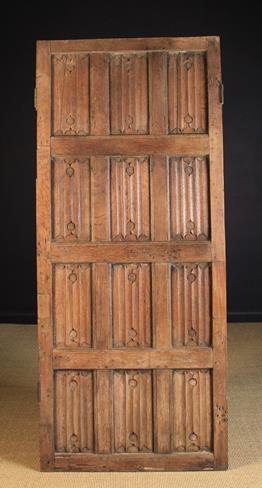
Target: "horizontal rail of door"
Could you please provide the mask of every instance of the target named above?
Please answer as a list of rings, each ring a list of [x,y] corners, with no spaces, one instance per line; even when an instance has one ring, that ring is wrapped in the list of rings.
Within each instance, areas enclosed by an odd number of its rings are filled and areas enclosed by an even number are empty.
[[[80,351],[55,349],[53,351],[53,368],[56,369],[163,369],[202,369],[200,368],[208,369],[213,367],[213,350],[209,347],[186,347],[182,348],[177,348],[173,350],[149,350],[144,348],[139,351],[121,350],[107,350],[89,351],[85,349]]]
[[[200,51],[208,49],[208,43],[213,40],[218,40],[218,37],[214,36],[202,36],[200,37],[186,37],[188,38],[175,37],[157,38],[159,37],[145,38],[132,38],[120,39],[116,38],[110,39],[104,39],[54,40],[50,41],[50,49],[51,53],[64,52],[68,53],[73,52],[103,52],[110,51],[125,52],[137,50],[142,51],[163,51],[164,49],[168,50],[183,51]],[[39,46],[42,41],[38,41]]]
[[[164,136],[150,135],[144,135],[135,136],[131,135],[123,136],[56,136],[51,138],[51,152],[53,156],[80,156],[111,155],[127,154],[130,156],[153,154],[187,155],[187,156],[206,155],[209,153],[209,139],[208,135],[168,135]]]
[[[186,453],[163,454],[148,453],[130,454],[102,454],[87,454],[83,453],[77,454],[62,454],[64,453],[55,454],[55,469],[62,471],[66,469],[76,471],[108,471],[112,470],[123,471],[165,471],[207,470],[215,468],[214,459],[214,454],[210,452],[194,452]]]
[[[122,243],[118,242],[110,243],[106,242],[92,243],[64,243],[51,242],[50,251],[49,257],[52,262],[92,262],[119,263],[160,262],[211,262],[212,258],[212,247],[210,241],[202,242],[194,242],[190,241],[177,244],[170,242],[128,242]]]

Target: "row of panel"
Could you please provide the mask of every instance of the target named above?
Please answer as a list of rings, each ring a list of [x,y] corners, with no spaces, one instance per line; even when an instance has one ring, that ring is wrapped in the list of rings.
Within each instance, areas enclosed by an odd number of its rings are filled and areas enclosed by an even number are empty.
[[[211,382],[212,378],[210,370],[136,370],[56,371],[55,376],[55,452],[115,453],[139,453],[154,452],[159,453],[208,451],[212,450],[212,391]]]
[[[114,348],[172,347],[193,346],[209,346],[211,342],[211,269],[208,263],[172,264],[143,263],[139,264],[55,264],[53,270],[53,298],[55,346],[75,348],[83,347],[103,349]]]
[[[166,157],[162,156],[116,157],[103,157],[80,159],[55,158],[52,162],[52,237],[58,241],[131,241],[144,241],[191,240],[206,240],[210,237],[209,184],[208,157]]]
[[[141,134],[161,134],[206,133],[208,124],[207,107],[207,78],[205,53],[182,53],[151,52],[147,53],[119,54],[86,53],[78,54],[57,54],[52,56],[52,133],[59,136],[68,135],[76,135]]]

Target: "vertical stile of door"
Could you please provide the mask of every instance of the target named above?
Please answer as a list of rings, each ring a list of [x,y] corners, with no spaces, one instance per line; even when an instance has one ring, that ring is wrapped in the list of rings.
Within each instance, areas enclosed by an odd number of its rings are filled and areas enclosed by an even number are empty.
[[[37,75],[36,79],[37,99],[37,180],[36,185],[37,207],[37,271],[38,293],[38,333],[39,355],[40,399],[40,447],[41,469],[46,470],[52,470],[54,457],[53,433],[54,429],[53,418],[53,380],[52,357],[53,337],[51,313],[52,307],[52,265],[47,256],[49,251],[51,236],[51,199],[50,166],[51,100],[50,46],[50,41],[39,41],[37,45]]]
[[[212,260],[212,306],[213,320],[212,337],[214,357],[213,378],[213,444],[215,464],[221,468],[227,467],[228,446],[227,435],[227,397],[226,390],[227,354],[226,305],[225,247],[224,237],[225,233],[224,224],[224,195],[223,162],[222,123],[222,106],[220,96],[220,91],[222,83],[220,61],[220,47],[218,38],[213,38],[208,41],[207,62],[208,90],[209,122],[209,147],[210,175],[210,200],[211,222]]]

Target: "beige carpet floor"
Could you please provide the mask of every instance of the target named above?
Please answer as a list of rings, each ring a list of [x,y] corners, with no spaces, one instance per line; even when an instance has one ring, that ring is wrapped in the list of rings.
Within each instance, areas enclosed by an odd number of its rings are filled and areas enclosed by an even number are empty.
[[[0,329],[0,488],[70,488],[135,488],[182,488],[186,487],[199,488],[232,488],[262,488],[262,324],[229,324],[228,330],[229,342],[229,453],[230,466],[227,472],[149,473],[39,473],[38,450],[38,410],[36,398],[37,366],[36,327],[32,326],[1,324]]]

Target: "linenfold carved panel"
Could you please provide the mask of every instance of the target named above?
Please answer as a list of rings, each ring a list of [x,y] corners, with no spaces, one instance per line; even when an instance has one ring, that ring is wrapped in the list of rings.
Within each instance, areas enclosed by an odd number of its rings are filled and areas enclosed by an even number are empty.
[[[55,375],[55,450],[58,452],[87,452],[94,452],[94,424],[93,420],[94,414],[93,371],[57,371]]]
[[[154,452],[158,453],[212,451],[212,397],[210,369],[194,370],[121,370],[95,371],[86,370],[70,371],[55,371],[55,451],[60,452],[96,452],[137,453]],[[107,405],[107,410],[103,412],[104,431],[95,429],[99,415],[99,404]]]
[[[69,348],[88,347],[100,348],[100,343],[106,348],[129,348],[152,347],[156,317],[152,307],[152,290],[158,277],[151,271],[152,264],[144,263],[138,264],[55,264],[53,274],[53,287],[55,342],[56,346]],[[166,320],[171,324],[172,340],[169,347],[209,346],[211,342],[211,269],[208,263],[178,263],[166,265],[170,282],[166,285],[165,300],[167,304],[168,316]],[[107,339],[107,346],[103,341],[103,327],[108,327],[111,332]],[[103,273],[105,282],[97,286],[97,273]],[[101,306],[108,311],[108,316],[104,315],[101,323]],[[96,333],[93,338],[93,330],[95,322]],[[93,315],[90,313],[93,303]]]
[[[111,108],[111,134],[144,134],[148,133],[148,77],[147,54],[141,54],[118,54],[110,56],[110,76],[111,84],[110,88],[111,98],[110,102]]]
[[[113,383],[114,419],[114,450],[118,453],[123,453],[152,452],[153,448],[153,418],[152,409],[153,405],[152,396],[152,371],[134,370],[136,371],[114,371]]]
[[[141,157],[139,158],[117,158],[111,158],[111,205],[112,223],[111,228],[112,240],[116,240],[120,241],[125,240],[141,240],[139,241],[149,240],[150,236],[149,195],[149,165],[148,158]]]
[[[121,264],[112,266],[112,306],[113,328],[113,347],[151,347],[151,273],[150,264],[142,264],[134,265]]]
[[[207,133],[207,95],[206,72],[206,54],[201,52],[176,53],[165,51],[142,53],[106,53],[57,54],[52,56],[52,116],[53,134],[58,136],[71,135],[97,135],[116,134],[121,135]]]
[[[92,347],[92,325],[91,302],[92,297],[91,284],[91,266],[88,264],[56,264],[53,271],[53,286],[54,314],[55,342],[56,346],[76,348],[74,347]]]
[[[90,184],[90,164],[89,159],[72,159],[54,158],[52,162],[52,179],[53,219],[53,227],[52,232],[54,240],[90,240]]]
[[[168,74],[168,103],[169,125],[169,133],[174,134],[199,133],[203,133],[207,132],[207,98],[206,75],[206,65],[205,54],[201,53],[177,53],[169,55]]]
[[[121,156],[101,156],[88,159],[53,158],[52,166],[52,197],[53,201],[52,222],[52,233],[55,240],[109,241],[188,240],[206,240],[210,238],[209,210],[209,193],[208,160],[205,156],[187,157],[139,156],[135,157]]]
[[[204,157],[170,157],[170,199],[171,239],[200,240],[205,240],[209,238],[209,193],[208,174],[207,159]]]
[[[206,450],[207,451],[212,450],[211,438],[212,430],[211,376],[209,369],[193,370],[181,370],[157,370],[153,371],[154,379],[153,389],[154,393],[154,448],[155,452],[164,453],[177,451],[178,452],[194,452]]]
[[[89,76],[89,56],[84,53],[82,54],[57,54],[52,56],[52,122],[54,135],[88,135],[90,131],[89,127],[90,123],[89,105],[90,101]]]
[[[193,264],[193,263],[183,265],[178,263],[171,266],[171,306],[173,346],[177,347],[186,346],[208,346],[211,342],[211,285],[210,266],[206,263]]]
[[[212,410],[211,405],[212,399],[210,370],[175,370],[173,373],[173,387],[174,409],[174,450],[181,452],[187,451],[212,450]]]

